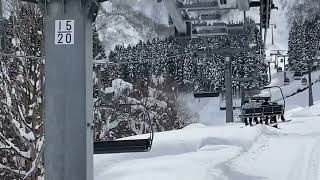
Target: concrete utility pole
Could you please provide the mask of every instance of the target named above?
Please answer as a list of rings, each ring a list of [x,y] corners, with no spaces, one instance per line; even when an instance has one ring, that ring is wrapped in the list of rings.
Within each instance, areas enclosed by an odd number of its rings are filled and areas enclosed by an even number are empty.
[[[45,74],[45,141],[45,180],[93,180],[93,97],[92,66],[93,62],[92,25],[92,21],[97,13],[98,7],[92,0],[52,0],[44,4],[45,28],[45,55],[46,59]]]
[[[232,90],[232,81],[231,64],[231,58],[230,56],[226,56],[225,59],[225,89],[226,107],[226,122],[228,123],[233,122],[233,107]]]

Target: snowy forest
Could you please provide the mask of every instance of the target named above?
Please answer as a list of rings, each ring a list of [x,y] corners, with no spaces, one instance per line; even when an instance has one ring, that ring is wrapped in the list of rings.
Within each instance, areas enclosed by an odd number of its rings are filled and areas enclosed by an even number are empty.
[[[151,108],[153,126],[156,131],[163,131],[181,128],[194,121],[196,115],[192,115],[179,99],[179,94],[183,93],[200,92],[219,92],[223,93],[224,87],[224,74],[225,68],[223,56],[218,54],[210,53],[210,50],[215,50],[223,48],[245,48],[250,43],[258,44],[248,52],[243,52],[234,54],[232,64],[232,68],[233,78],[242,78],[251,77],[255,80],[243,84],[246,90],[250,90],[257,89],[267,84],[268,80],[267,75],[267,65],[260,58],[260,51],[262,44],[262,39],[258,29],[254,28],[253,38],[249,38],[245,35],[237,35],[219,36],[200,39],[179,39],[171,37],[164,39],[155,39],[145,42],[140,41],[136,46],[116,46],[113,52],[111,51],[108,59],[110,63],[99,67],[99,75],[102,82],[97,83],[102,91],[96,90],[98,104],[106,104],[118,102],[119,104],[136,103],[147,103],[147,108]],[[135,108],[130,114],[124,116],[123,110],[109,108],[109,112],[113,110],[115,115],[104,112],[97,115],[98,119],[106,119],[108,122],[103,121],[95,124],[105,124],[110,128],[101,133],[99,130],[96,139],[118,138],[124,136],[119,134],[119,130],[118,126],[123,126],[121,130],[123,134],[127,128],[126,136],[138,134],[142,132],[146,132],[145,128],[140,122],[141,113],[145,111],[140,109],[137,113]],[[234,80],[233,85],[234,89],[240,89],[240,83]]]
[[[253,44],[249,52],[236,53],[232,58],[232,70],[233,78],[254,77],[254,81],[243,84],[247,90],[260,88],[268,83],[267,66],[264,61],[264,51],[261,51],[263,43],[259,28],[253,28],[252,37],[241,35],[209,37],[194,39],[178,39],[169,35],[165,38],[156,37],[145,42],[141,41],[131,45],[118,45],[108,53],[99,39],[99,30],[93,23],[93,59],[108,59],[107,64],[95,64],[93,77],[94,87],[94,116],[95,128],[94,141],[110,140],[150,132],[150,118],[154,129],[158,132],[182,128],[192,123],[198,122],[198,115],[190,110],[180,95],[188,93],[204,91],[209,92],[224,92],[224,74],[225,68],[223,56],[209,51],[224,48],[245,48]],[[27,179],[35,180],[43,179],[44,173],[43,162],[44,122],[44,72],[45,60],[43,59],[44,53],[43,15],[36,5],[13,0],[6,3],[4,8],[8,13],[1,19],[0,94],[0,180]],[[320,38],[320,16],[315,13],[302,21],[292,21],[289,37],[289,63],[291,68],[304,69],[307,61],[313,58],[315,54],[311,47],[316,46],[315,40]],[[233,86],[235,90],[240,88],[240,83],[234,80]],[[302,58],[302,48],[305,48],[306,59]],[[300,7],[295,7],[292,11],[301,11]],[[40,58],[32,58],[28,56],[35,56]],[[306,37],[301,36],[302,32]]]
[[[317,65],[313,63],[319,61],[316,57],[319,56],[317,52],[320,48],[320,44],[317,42],[320,38],[320,8],[317,0],[310,0],[303,4],[296,4],[292,9],[290,19],[291,27],[289,32],[288,47],[288,55],[289,69],[293,71],[297,71],[306,72],[309,64],[313,67]]]

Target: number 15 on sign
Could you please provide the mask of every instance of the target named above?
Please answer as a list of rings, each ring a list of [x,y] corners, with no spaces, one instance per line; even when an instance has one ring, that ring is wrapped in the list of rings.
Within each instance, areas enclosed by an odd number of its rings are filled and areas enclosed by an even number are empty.
[[[55,43],[56,45],[65,44],[74,44],[74,20],[56,20],[55,23]]]

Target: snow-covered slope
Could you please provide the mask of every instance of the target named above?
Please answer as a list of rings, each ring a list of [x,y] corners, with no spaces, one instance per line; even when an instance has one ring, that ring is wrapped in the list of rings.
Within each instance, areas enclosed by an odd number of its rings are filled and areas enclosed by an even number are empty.
[[[191,180],[210,180],[214,179],[223,180],[258,180],[262,179],[271,180],[315,180],[320,178],[320,93],[320,82],[313,85],[315,105],[311,107],[307,107],[308,92],[306,91],[287,98],[286,119],[291,119],[292,121],[288,123],[279,124],[280,129],[276,129],[265,125],[258,125],[251,127],[245,127],[241,123],[224,124],[224,111],[219,111],[219,98],[210,98],[199,101],[186,96],[190,103],[189,106],[195,111],[199,112],[202,124],[196,124],[190,125],[180,130],[166,132],[156,133],[153,146],[151,152],[141,153],[98,155],[94,155],[95,177],[96,180],[103,180],[110,177],[114,180],[127,180],[125,179],[137,180],[149,178],[156,180],[174,180],[178,179]],[[296,88],[299,87],[298,83],[292,83],[286,87]],[[290,94],[289,88],[284,88],[285,94]],[[281,74],[273,76],[276,78],[281,78]],[[141,138],[143,135],[131,138]]]
[[[295,179],[299,180],[303,179],[310,180],[319,178],[320,162],[320,125],[318,109],[320,108],[320,102],[313,107],[297,110],[293,110],[295,114],[288,118],[292,119],[292,122],[280,125],[280,130],[264,125],[259,125],[252,127],[246,127],[242,128],[243,125],[237,124],[231,124],[211,127],[200,124],[193,124],[181,130],[172,131],[168,132],[156,133],[154,143],[151,152],[143,153],[100,155],[94,156],[95,172],[95,180],[102,180],[110,177],[114,180],[127,180],[125,179],[137,180],[149,178],[156,180],[174,180],[178,179],[191,180],[209,180],[214,179],[227,180],[268,179],[272,180],[276,179],[283,180],[290,179]],[[313,112],[312,116],[304,117],[305,111]]]
[[[209,98],[195,99],[192,94],[183,95],[183,97],[188,104],[189,108],[194,112],[198,113],[200,117],[200,122],[205,125],[213,126],[220,125],[225,125],[225,111],[220,111],[220,105],[221,101],[220,97],[214,98]],[[283,72],[277,73],[272,74],[272,81],[270,86],[277,86],[281,87],[286,98],[286,108],[289,109],[301,107],[304,107],[308,105],[308,89],[300,93],[296,94],[299,89],[303,89],[307,87],[307,86],[301,84],[301,80],[293,80],[293,73],[287,71],[287,77],[289,77],[291,83],[285,86],[283,83]],[[312,82],[316,82],[313,86],[313,91],[314,101],[320,100],[320,94],[317,92],[320,92],[320,71],[312,72]],[[276,88],[272,89],[272,93],[273,92],[272,96],[272,100],[278,100],[282,98],[280,91]],[[234,114],[235,121],[239,121],[239,111],[235,109]],[[269,96],[270,92],[265,90],[266,95]],[[241,101],[237,99],[233,101]],[[294,94],[297,95],[290,96]]]

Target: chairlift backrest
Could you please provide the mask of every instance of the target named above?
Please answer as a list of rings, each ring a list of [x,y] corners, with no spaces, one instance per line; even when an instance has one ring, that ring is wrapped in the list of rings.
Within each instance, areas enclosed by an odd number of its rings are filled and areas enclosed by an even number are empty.
[[[294,76],[302,76],[302,72],[298,71],[296,71],[295,73],[294,71]]]
[[[267,96],[268,97],[264,96],[255,96],[250,99],[253,101],[270,101],[271,99],[271,97]]]
[[[284,82],[290,82],[289,78],[287,76],[284,80]]]

